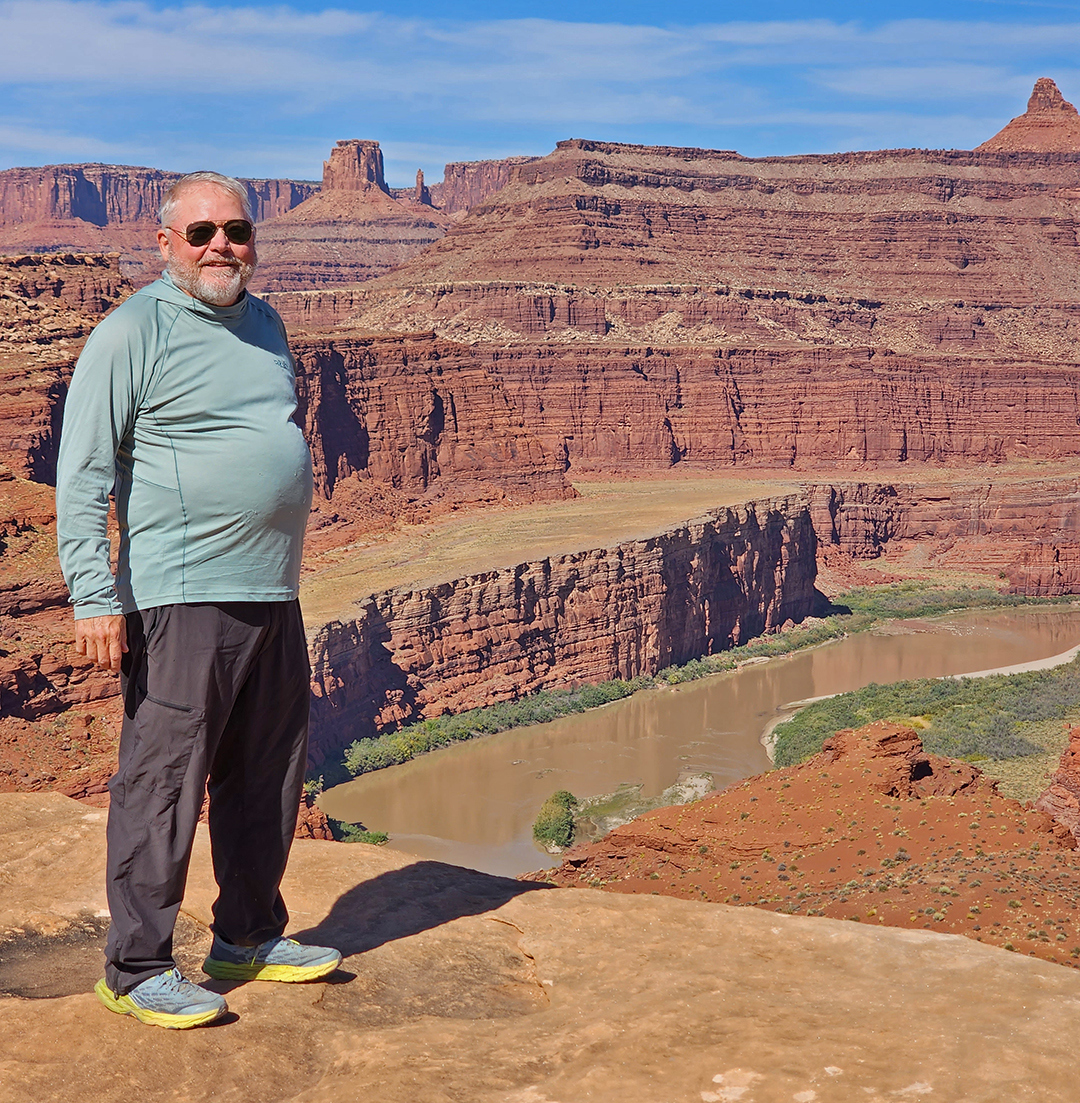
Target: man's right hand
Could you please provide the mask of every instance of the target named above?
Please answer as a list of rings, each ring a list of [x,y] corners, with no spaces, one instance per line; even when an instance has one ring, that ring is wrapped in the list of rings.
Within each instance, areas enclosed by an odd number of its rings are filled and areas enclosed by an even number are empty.
[[[87,657],[100,669],[106,669],[114,673],[120,673],[121,654],[128,651],[126,631],[126,618],[119,613],[75,620],[75,648],[78,653]]]

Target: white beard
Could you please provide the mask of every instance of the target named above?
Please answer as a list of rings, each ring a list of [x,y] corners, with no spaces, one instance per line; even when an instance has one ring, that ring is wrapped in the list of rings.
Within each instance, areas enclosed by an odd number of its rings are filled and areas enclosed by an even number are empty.
[[[242,263],[234,258],[229,261],[221,260],[189,264],[182,261],[173,253],[166,262],[166,269],[175,284],[189,295],[211,305],[224,306],[233,304],[238,298],[255,270],[255,263]]]

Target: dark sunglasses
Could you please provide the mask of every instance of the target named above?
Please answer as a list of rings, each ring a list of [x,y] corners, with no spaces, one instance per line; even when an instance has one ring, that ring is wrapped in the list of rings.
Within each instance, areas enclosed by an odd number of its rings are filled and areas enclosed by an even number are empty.
[[[166,227],[184,238],[189,245],[198,248],[209,244],[215,236],[218,228],[223,229],[226,237],[233,244],[242,245],[249,242],[253,233],[253,225],[245,219],[232,219],[223,221],[197,221],[191,223],[182,231],[170,226]]]

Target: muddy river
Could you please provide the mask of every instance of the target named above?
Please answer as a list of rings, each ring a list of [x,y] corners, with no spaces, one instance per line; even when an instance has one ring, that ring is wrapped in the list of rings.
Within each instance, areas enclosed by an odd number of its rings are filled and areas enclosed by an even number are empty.
[[[1080,607],[1045,607],[996,612],[974,612],[926,620],[900,621],[810,650],[675,687],[646,691],[602,708],[546,724],[478,738],[363,777],[325,792],[319,802],[329,816],[390,832],[390,848],[506,876],[555,864],[555,860],[534,845],[530,830],[541,803],[557,789],[568,789],[580,798],[612,792],[622,783],[641,784],[645,795],[658,794],[684,774],[708,772],[718,789],[770,767],[761,736],[791,702],[855,689],[867,684],[981,671],[1049,658],[1080,644]]]

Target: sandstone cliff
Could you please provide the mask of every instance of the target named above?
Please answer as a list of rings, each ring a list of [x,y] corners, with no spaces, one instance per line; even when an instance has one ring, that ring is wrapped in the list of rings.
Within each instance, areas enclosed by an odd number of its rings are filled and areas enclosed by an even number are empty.
[[[450,233],[394,273],[351,293],[352,320],[372,329],[431,328],[460,340],[605,342],[619,346],[866,346],[920,356],[949,352],[1033,360],[1070,360],[1074,353],[1080,287],[1076,250],[1076,153],[998,153],[910,150],[751,159],[730,152],[636,146],[576,140],[561,143],[550,156],[513,167],[507,186],[470,212]],[[303,308],[310,324],[320,319],[319,296],[308,296]],[[326,292],[325,319],[331,323],[341,309]]]
[[[1036,82],[1024,114],[1013,119],[999,132],[976,148],[979,152],[1002,152],[1021,151],[1080,152],[1080,117],[1074,105],[1065,100],[1054,81],[1048,78],[1039,78]]]
[[[1069,731],[1069,741],[1061,756],[1058,769],[1051,778],[1048,786],[1035,802],[1035,807],[1069,830],[1075,838],[1080,839],[1080,727],[1072,727]]]
[[[341,480],[357,475],[394,491],[450,499],[461,505],[495,501],[523,502],[572,496],[561,457],[545,449],[525,425],[492,364],[460,354],[458,347],[430,338],[371,337],[343,334],[320,339],[300,337],[291,343],[298,363],[300,413],[313,453],[316,487],[328,500]]]
[[[700,655],[721,650],[814,612],[822,599],[814,587],[814,536],[807,501],[791,499],[727,509],[653,538],[523,564],[414,591],[390,591],[357,602],[355,617],[323,625],[312,636],[313,675],[312,760],[333,760],[353,740],[401,723],[512,699],[542,689],[647,674]]]
[[[99,227],[128,223],[155,223],[164,192],[181,174],[149,168],[97,164],[47,165],[40,168],[16,168],[0,171],[0,225],[68,220],[79,220]],[[245,179],[255,218],[260,221],[285,212],[313,193],[318,185],[303,181],[260,179]]]
[[[1080,590],[1080,550],[1075,539],[1080,527],[1080,482],[1074,476],[1044,479],[1028,478],[972,480],[959,478],[939,488],[867,483],[813,488],[810,498],[821,563],[830,564],[836,556],[878,561],[887,571],[893,562],[902,575],[905,558],[911,555],[937,567],[986,571],[1006,581],[1011,592],[1035,596],[1070,594]]]
[[[337,350],[345,375],[393,372],[407,340],[412,371],[443,373],[452,369],[487,372],[533,437],[572,471],[739,467],[851,470],[879,464],[971,464],[1009,460],[1060,459],[1080,455],[1080,364],[978,359],[959,355],[919,358],[858,349],[697,348],[682,346],[599,346],[576,341],[472,345],[441,340],[427,332],[355,344],[343,326],[338,337],[306,337],[297,343],[311,359],[322,342]]]
[[[432,201],[448,214],[461,212],[478,205],[507,184],[515,167],[535,161],[537,157],[519,156],[496,160],[449,163],[445,165],[443,180],[431,188]]]
[[[164,192],[181,174],[148,168],[94,164],[76,164],[0,170],[0,253],[95,252],[120,252],[125,275],[139,286],[157,277],[161,269],[156,243],[157,214]],[[285,213],[317,190],[317,185],[301,181],[264,179],[243,180],[257,221]]]
[[[377,142],[364,140],[339,141],[325,163],[322,189],[292,210],[260,226],[258,238],[261,264],[251,288],[258,291],[298,290],[359,282],[382,274],[399,265],[442,236],[449,222],[441,213],[423,201],[423,185],[417,190],[419,198],[394,198],[384,180],[382,154]]]

